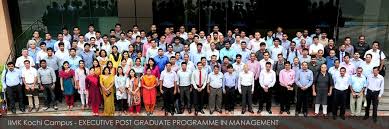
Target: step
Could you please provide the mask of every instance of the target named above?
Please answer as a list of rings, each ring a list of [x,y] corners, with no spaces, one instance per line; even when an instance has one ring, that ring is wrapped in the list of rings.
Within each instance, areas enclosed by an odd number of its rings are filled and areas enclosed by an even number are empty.
[[[389,106],[389,97],[382,97],[379,103],[386,104],[388,104]]]

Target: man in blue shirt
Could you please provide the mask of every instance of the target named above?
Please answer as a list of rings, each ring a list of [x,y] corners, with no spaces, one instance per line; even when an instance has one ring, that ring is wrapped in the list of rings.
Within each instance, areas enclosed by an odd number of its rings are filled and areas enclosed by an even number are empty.
[[[168,57],[164,55],[163,49],[159,48],[158,51],[158,55],[154,57],[154,62],[155,60],[156,66],[157,64],[161,73],[164,69],[165,67],[165,65],[169,62],[169,58]]]
[[[77,56],[76,53],[76,49],[72,48],[69,53],[71,55],[65,60],[69,62],[70,67],[72,70],[76,70],[79,66],[79,61],[82,60],[81,57]]]
[[[57,41],[53,39],[52,38],[50,33],[46,33],[45,35],[45,39],[47,40],[42,41],[46,43],[46,47],[49,48],[50,48],[54,49],[54,45]]]
[[[363,98],[364,98],[363,92],[364,94],[364,90],[367,84],[367,80],[365,76],[363,75],[362,74],[363,70],[362,67],[358,67],[357,70],[356,75],[354,75],[348,80],[350,81],[349,84],[351,85],[351,89],[350,106],[351,115],[354,116],[359,116],[361,112]]]
[[[9,100],[10,100],[10,108],[12,113],[14,114],[16,113],[15,104],[15,99],[17,99],[18,99],[19,103],[19,108],[21,112],[25,112],[25,107],[23,101],[23,94],[21,84],[22,83],[21,79],[22,77],[21,72],[19,69],[15,68],[15,64],[13,62],[9,62],[7,65],[8,69],[3,71],[1,78],[2,80],[2,91],[3,93],[5,89],[7,91]]]
[[[298,88],[297,91],[297,98],[296,111],[295,115],[298,116],[301,111],[301,105],[304,117],[307,117],[308,100],[308,96],[311,92],[307,89],[312,86],[313,82],[313,73],[312,71],[308,69],[308,64],[307,62],[303,62],[302,65],[302,69],[301,69],[297,72],[295,82]]]
[[[85,64],[86,68],[90,69],[91,68],[93,64],[93,60],[95,56],[95,53],[92,51],[90,51],[90,45],[89,43],[85,43],[84,46],[84,51],[80,53],[80,57],[85,61]]]
[[[219,53],[220,60],[223,60],[223,57],[226,56],[228,57],[229,61],[233,63],[235,62],[235,58],[237,53],[235,50],[230,48],[230,43],[228,42],[225,43],[225,48],[224,48],[220,50],[220,55]]]

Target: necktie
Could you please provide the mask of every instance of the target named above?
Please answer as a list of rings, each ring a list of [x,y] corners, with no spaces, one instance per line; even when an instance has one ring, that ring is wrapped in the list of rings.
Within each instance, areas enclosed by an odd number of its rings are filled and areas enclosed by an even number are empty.
[[[199,85],[201,88],[202,84],[201,85],[202,82],[202,73],[203,72],[199,71]]]
[[[341,62],[343,62],[343,52],[341,52],[340,61]]]

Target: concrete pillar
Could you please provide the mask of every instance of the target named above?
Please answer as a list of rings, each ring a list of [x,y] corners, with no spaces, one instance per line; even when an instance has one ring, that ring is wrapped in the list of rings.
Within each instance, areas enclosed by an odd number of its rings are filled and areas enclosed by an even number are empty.
[[[153,22],[152,2],[152,0],[118,0],[118,13],[119,21],[122,25],[123,29],[127,30],[131,28],[132,28],[132,26],[136,24],[137,25],[142,29],[146,31],[148,31],[150,26]]]
[[[0,5],[0,33],[1,31],[0,37],[1,41],[0,54],[0,63],[4,64],[6,62],[11,50],[11,46],[13,46],[13,40],[12,29],[9,14],[7,0],[1,0]]]

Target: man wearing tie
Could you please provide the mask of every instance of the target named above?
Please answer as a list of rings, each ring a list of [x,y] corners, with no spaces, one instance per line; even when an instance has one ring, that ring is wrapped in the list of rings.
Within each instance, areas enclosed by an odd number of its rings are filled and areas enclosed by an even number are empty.
[[[195,90],[193,91],[193,95],[195,110],[195,115],[197,116],[199,112],[203,114],[205,114],[205,112],[203,110],[203,108],[204,100],[203,100],[205,92],[204,91],[205,87],[206,89],[207,72],[203,69],[203,66],[201,62],[198,62],[197,65],[197,69],[193,71],[192,76],[192,84]]]

